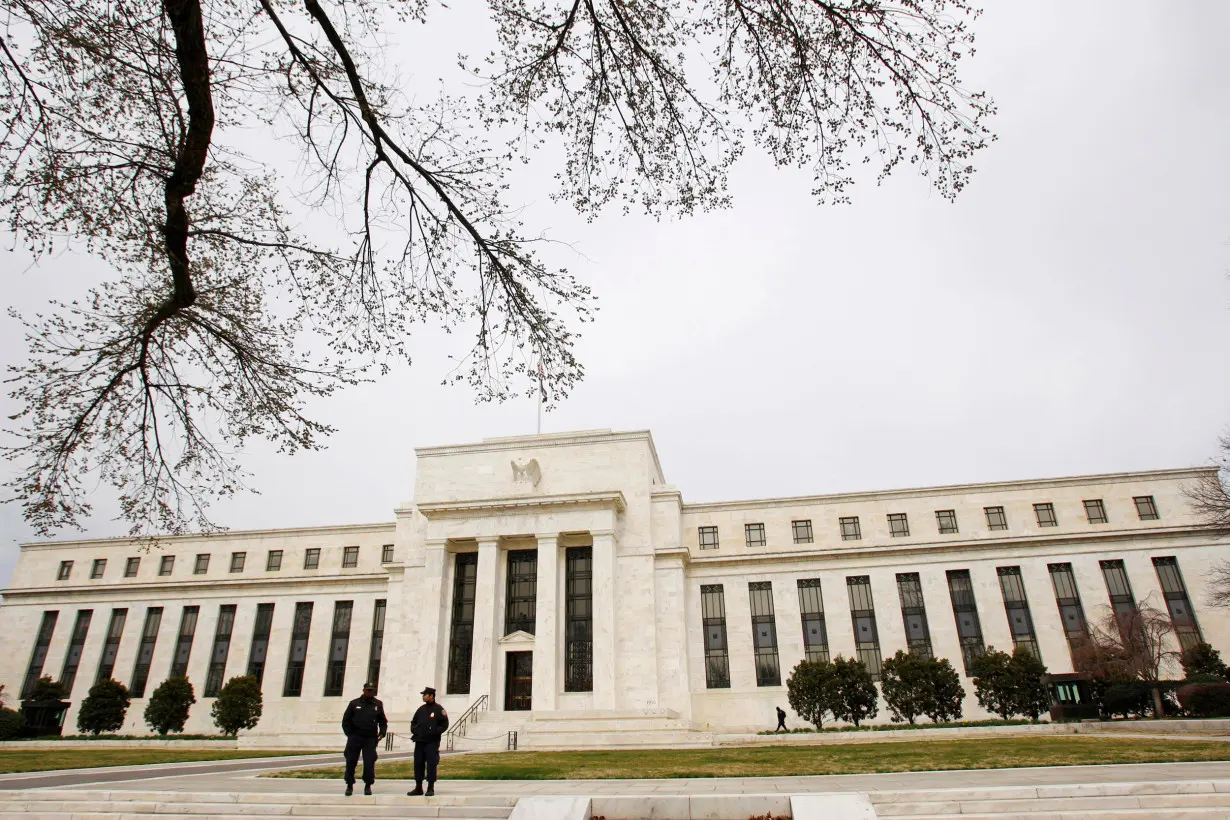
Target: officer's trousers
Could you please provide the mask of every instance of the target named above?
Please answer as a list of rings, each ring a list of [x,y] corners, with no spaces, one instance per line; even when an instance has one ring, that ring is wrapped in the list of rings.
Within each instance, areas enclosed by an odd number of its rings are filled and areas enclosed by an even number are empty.
[[[377,757],[377,738],[353,735],[348,737],[344,753],[345,763],[345,772],[344,777],[346,785],[353,785],[355,781],[355,770],[361,753],[363,761],[363,773],[362,780],[367,785],[373,784],[375,780],[375,764]]]
[[[437,780],[437,771],[439,759],[439,741],[432,743],[416,742],[414,749],[414,777],[416,784],[421,784],[425,779],[430,785]]]

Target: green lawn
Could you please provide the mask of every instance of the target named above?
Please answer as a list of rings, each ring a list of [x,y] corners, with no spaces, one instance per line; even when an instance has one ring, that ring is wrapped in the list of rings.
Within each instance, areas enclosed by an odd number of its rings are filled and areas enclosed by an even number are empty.
[[[952,740],[911,741],[815,746],[758,747],[668,750],[541,752],[448,755],[440,763],[442,779],[588,779],[718,777],[811,775],[1095,764],[1230,760],[1230,743],[1093,737],[1034,736]],[[309,778],[341,778],[340,766],[274,773],[266,776]],[[412,778],[412,762],[398,761],[380,765],[381,778]]]
[[[114,766],[124,766],[195,761],[212,761],[308,754],[312,752],[282,750],[272,751],[145,749],[25,749],[5,750],[0,747],[0,773],[11,773]]]

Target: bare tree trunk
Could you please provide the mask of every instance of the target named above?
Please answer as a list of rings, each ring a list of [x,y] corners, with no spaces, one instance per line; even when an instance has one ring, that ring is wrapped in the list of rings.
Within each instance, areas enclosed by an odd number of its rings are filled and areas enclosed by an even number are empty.
[[[1154,712],[1153,719],[1161,719],[1164,715],[1164,711],[1163,700],[1159,685],[1155,683],[1151,687],[1151,692],[1153,700]]]

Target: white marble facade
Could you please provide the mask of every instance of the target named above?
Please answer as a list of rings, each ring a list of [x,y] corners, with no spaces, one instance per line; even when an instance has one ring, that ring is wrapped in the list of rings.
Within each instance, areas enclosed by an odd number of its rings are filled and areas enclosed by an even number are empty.
[[[621,716],[653,716],[700,731],[771,729],[775,705],[787,706],[783,680],[805,653],[798,580],[819,580],[829,656],[857,654],[847,578],[869,576],[881,656],[907,646],[897,573],[918,573],[933,652],[963,667],[947,572],[968,570],[985,645],[1011,649],[1013,641],[998,569],[1018,566],[1039,651],[1053,673],[1072,670],[1049,564],[1070,564],[1086,617],[1099,618],[1109,600],[1101,561],[1122,561],[1134,596],[1167,607],[1154,558],[1175,558],[1201,637],[1224,651],[1230,650],[1230,617],[1204,605],[1207,570],[1225,551],[1218,535],[1196,525],[1182,490],[1204,470],[1191,469],[693,505],[665,481],[650,433],[596,431],[500,439],[418,450],[414,500],[396,509],[393,523],[164,538],[151,548],[123,539],[24,544],[0,612],[0,682],[15,696],[29,673],[44,612],[59,613],[40,671],[62,677],[79,611],[93,611],[79,656],[68,726],[100,667],[113,610],[127,609],[112,676],[130,685],[149,608],[164,609],[150,664],[148,694],[169,673],[185,606],[200,607],[186,668],[199,696],[186,731],[210,733],[209,700],[201,695],[211,662],[221,662],[214,643],[221,606],[237,607],[223,674],[228,678],[249,669],[258,604],[274,604],[263,683],[266,707],[255,739],[323,738],[335,733],[342,706],[369,674],[376,602],[386,601],[379,692],[395,721],[408,718],[424,685],[435,686],[454,716],[484,694],[495,711],[506,710],[508,652],[531,652],[532,676],[521,684],[535,720],[596,718],[618,727]],[[566,687],[567,550],[589,546],[592,557],[592,685]],[[477,553],[468,693],[449,681],[457,555]],[[534,630],[513,630],[505,622],[509,550],[537,550]],[[781,683],[758,681],[748,584],[768,582]],[[729,685],[709,687],[700,589],[722,585]],[[285,692],[296,604],[313,603],[300,692]],[[338,601],[354,602],[348,636],[331,634]],[[341,695],[324,695],[331,654],[344,681]],[[126,731],[142,732],[143,698],[130,709]],[[954,512],[957,532],[939,533],[937,510]],[[991,529],[986,508],[1002,507],[1006,529]],[[859,538],[843,538],[840,519],[858,518]],[[909,534],[893,534],[888,516],[905,514]],[[983,717],[967,684],[966,718]],[[1101,500],[1106,522],[1089,513],[1085,501]],[[1040,526],[1048,518],[1037,504],[1052,504],[1055,525]],[[208,568],[196,573],[199,555],[209,555]],[[279,550],[281,563],[271,569],[269,552]],[[140,558],[135,574],[126,574],[130,558]]]

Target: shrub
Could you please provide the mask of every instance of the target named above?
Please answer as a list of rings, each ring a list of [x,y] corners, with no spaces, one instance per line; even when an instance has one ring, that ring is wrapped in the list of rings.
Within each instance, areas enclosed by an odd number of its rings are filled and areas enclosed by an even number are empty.
[[[6,740],[15,739],[21,736],[25,728],[26,723],[23,715],[19,712],[9,709],[0,707],[0,740]]]
[[[961,717],[964,691],[957,673],[946,659],[925,658],[899,650],[894,656],[884,661],[881,688],[887,705],[892,713],[893,722],[907,721],[912,726],[919,715],[927,715],[934,723]]]
[[[1050,695],[1047,687],[1042,681],[1042,677],[1047,674],[1047,668],[1038,657],[1030,651],[1018,647],[1014,651],[1009,666],[1009,671],[1014,687],[1014,710],[1035,722],[1041,714],[1049,711]]]
[[[933,699],[925,713],[935,723],[955,721],[962,717],[964,699],[966,692],[961,684],[959,675],[948,660],[944,659],[933,660],[933,684],[935,688]]]
[[[832,695],[833,665],[827,661],[802,661],[794,667],[787,681],[787,695],[790,706],[800,717],[814,725],[818,729],[822,728],[824,715],[832,710]]]
[[[1049,708],[1050,702],[1049,694],[1041,679],[1046,673],[1046,666],[1027,649],[1016,648],[1011,656],[1004,652],[988,647],[986,652],[972,663],[970,669],[979,703],[987,710],[999,715],[1005,720],[1016,714],[1022,714],[1034,721]]]
[[[4,708],[5,696],[5,685],[0,683],[0,709]]]
[[[68,695],[64,686],[49,676],[41,676],[34,684],[28,697],[22,702],[34,702],[63,701]]]
[[[1219,652],[1207,643],[1202,642],[1183,652],[1180,659],[1186,679],[1199,679],[1214,678],[1223,681],[1227,678],[1227,666],[1222,660]]]
[[[92,686],[87,696],[82,703],[77,718],[77,727],[80,732],[96,735],[106,732],[113,732],[122,728],[130,700],[127,688],[121,683],[112,679],[105,679]]]
[[[262,714],[263,708],[263,699],[259,681],[253,676],[238,676],[229,680],[222,688],[211,710],[211,715],[216,726],[226,735],[236,736],[240,730],[250,730],[256,726]]]
[[[1108,684],[1102,698],[1102,709],[1106,715],[1112,717],[1116,715],[1143,717],[1152,710],[1152,686],[1142,681],[1113,681]]]
[[[192,685],[185,677],[171,677],[158,686],[151,695],[144,713],[144,719],[149,727],[160,735],[165,735],[171,732],[182,732],[189,714],[189,707],[196,702]]]
[[[1196,717],[1230,717],[1230,683],[1189,683],[1178,688],[1177,696],[1185,711]]]
[[[878,696],[874,681],[863,662],[838,656],[832,663],[833,673],[831,688],[832,696],[830,707],[835,719],[853,723],[857,728],[862,720],[875,717],[878,713]]]

